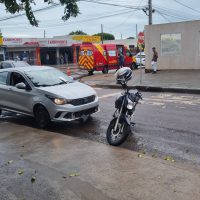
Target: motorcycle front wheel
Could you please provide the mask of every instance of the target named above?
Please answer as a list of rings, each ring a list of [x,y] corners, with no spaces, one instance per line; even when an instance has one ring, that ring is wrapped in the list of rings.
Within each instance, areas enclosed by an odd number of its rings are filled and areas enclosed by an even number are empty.
[[[124,122],[119,122],[117,128],[116,132],[114,129],[117,118],[114,118],[110,123],[108,127],[106,137],[109,144],[114,146],[118,146],[122,144],[127,138],[130,132],[130,126],[126,123],[123,121]]]

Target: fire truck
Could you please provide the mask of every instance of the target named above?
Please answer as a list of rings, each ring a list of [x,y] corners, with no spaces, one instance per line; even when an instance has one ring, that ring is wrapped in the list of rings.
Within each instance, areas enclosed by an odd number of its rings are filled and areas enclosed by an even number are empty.
[[[90,75],[92,75],[94,71],[102,71],[102,73],[107,74],[109,70],[114,69],[118,69],[119,67],[119,52],[121,52],[124,56],[124,64],[132,69],[136,68],[136,61],[135,57],[133,57],[130,51],[127,47],[123,45],[109,44],[101,44],[83,43],[80,47],[79,55],[79,59],[78,63],[80,68],[88,71]]]

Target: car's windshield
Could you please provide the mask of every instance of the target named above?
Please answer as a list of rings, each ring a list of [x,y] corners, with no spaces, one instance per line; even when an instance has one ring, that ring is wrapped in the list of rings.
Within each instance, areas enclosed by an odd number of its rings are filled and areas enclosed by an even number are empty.
[[[54,69],[47,69],[43,70],[38,70],[28,71],[25,73],[27,76],[31,81],[34,85],[36,87],[41,87],[52,86],[65,84],[73,82],[73,79],[62,72],[58,70]]]
[[[13,64],[15,67],[25,67],[30,66],[28,63],[21,61],[14,61]]]

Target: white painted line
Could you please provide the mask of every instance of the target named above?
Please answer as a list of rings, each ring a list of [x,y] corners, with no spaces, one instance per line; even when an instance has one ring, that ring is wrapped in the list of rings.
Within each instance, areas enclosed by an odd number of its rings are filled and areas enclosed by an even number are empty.
[[[104,98],[116,96],[121,94],[121,92],[116,92],[118,93],[115,93],[104,95],[100,97],[99,98],[99,99],[103,99]]]

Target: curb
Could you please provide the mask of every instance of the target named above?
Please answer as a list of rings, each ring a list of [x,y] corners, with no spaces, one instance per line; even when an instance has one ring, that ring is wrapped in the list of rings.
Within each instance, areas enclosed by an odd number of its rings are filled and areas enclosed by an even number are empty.
[[[182,88],[168,88],[162,87],[146,86],[137,85],[135,86],[129,86],[130,89],[137,89],[141,91],[150,92],[166,92],[179,93],[196,94],[200,94],[200,89],[196,89]],[[94,85],[90,85],[93,87],[107,88],[114,89],[119,89],[123,88],[119,85],[108,85],[96,84]]]

